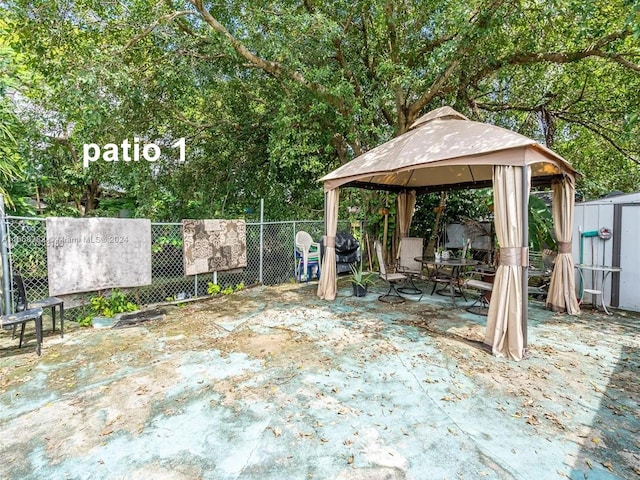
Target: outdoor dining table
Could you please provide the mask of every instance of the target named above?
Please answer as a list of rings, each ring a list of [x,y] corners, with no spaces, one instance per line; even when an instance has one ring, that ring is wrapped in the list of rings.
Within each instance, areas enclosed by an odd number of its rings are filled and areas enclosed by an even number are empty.
[[[451,272],[447,274],[448,278],[448,293],[443,293],[445,289],[435,291],[435,285],[433,290],[437,293],[450,296],[454,306],[456,306],[455,301],[455,296],[464,296],[460,287],[460,276],[464,271],[464,267],[475,266],[480,264],[481,262],[472,259],[460,258],[436,259],[435,257],[427,256],[425,257],[415,257],[414,260],[428,267],[430,264],[435,270],[434,274],[437,279],[438,271],[445,267],[451,267]]]

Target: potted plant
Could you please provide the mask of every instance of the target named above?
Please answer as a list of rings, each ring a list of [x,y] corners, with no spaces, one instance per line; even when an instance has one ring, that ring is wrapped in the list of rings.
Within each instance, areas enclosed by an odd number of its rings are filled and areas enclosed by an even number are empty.
[[[350,279],[353,287],[354,296],[358,297],[362,297],[366,295],[368,289],[368,285],[373,285],[375,282],[374,278],[375,274],[373,273],[363,273],[361,264],[351,264],[350,266],[352,274]]]

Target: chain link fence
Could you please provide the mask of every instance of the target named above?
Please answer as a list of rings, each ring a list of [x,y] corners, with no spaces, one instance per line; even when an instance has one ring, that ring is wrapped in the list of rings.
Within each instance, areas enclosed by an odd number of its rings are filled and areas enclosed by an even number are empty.
[[[230,286],[235,287],[241,283],[247,286],[258,284],[273,285],[294,281],[296,275],[296,263],[294,250],[296,233],[300,230],[308,231],[314,239],[319,240],[323,233],[324,221],[286,221],[280,222],[246,223],[247,266],[240,271],[190,276],[184,275],[181,223],[152,223],[152,285],[127,289],[127,295],[139,306],[204,296],[208,294],[208,283],[216,283],[223,289]],[[46,226],[45,219],[7,216],[5,220],[9,272],[21,273],[30,301],[49,297],[48,284]],[[74,296],[73,304],[79,305],[69,313],[69,319],[74,320],[87,314],[89,302],[95,291]],[[339,229],[348,230],[350,224],[340,221]]]

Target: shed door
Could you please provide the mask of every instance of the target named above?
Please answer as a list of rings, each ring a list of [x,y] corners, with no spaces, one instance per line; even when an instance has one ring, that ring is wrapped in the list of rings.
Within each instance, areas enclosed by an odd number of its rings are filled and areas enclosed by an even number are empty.
[[[620,265],[622,269],[619,280],[620,281],[619,298],[619,307],[625,309],[635,311],[640,311],[640,288],[639,284],[640,274],[640,247],[638,239],[640,239],[640,205],[622,205],[621,212],[620,233]]]

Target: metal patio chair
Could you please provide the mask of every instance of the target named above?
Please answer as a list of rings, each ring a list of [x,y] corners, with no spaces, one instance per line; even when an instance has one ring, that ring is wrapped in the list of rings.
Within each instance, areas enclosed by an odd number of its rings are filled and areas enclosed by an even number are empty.
[[[407,276],[408,284],[397,289],[400,293],[414,295],[422,295],[423,291],[415,285],[413,278],[421,278],[422,274],[422,262],[415,259],[423,256],[424,238],[414,237],[403,237],[400,242],[398,263],[396,271]]]
[[[378,300],[387,303],[397,304],[405,302],[405,298],[402,297],[396,288],[396,283],[404,282],[408,279],[407,275],[400,273],[387,273],[386,265],[385,263],[381,244],[375,240],[374,245],[379,265],[379,277],[390,285],[387,293],[378,297]]]

